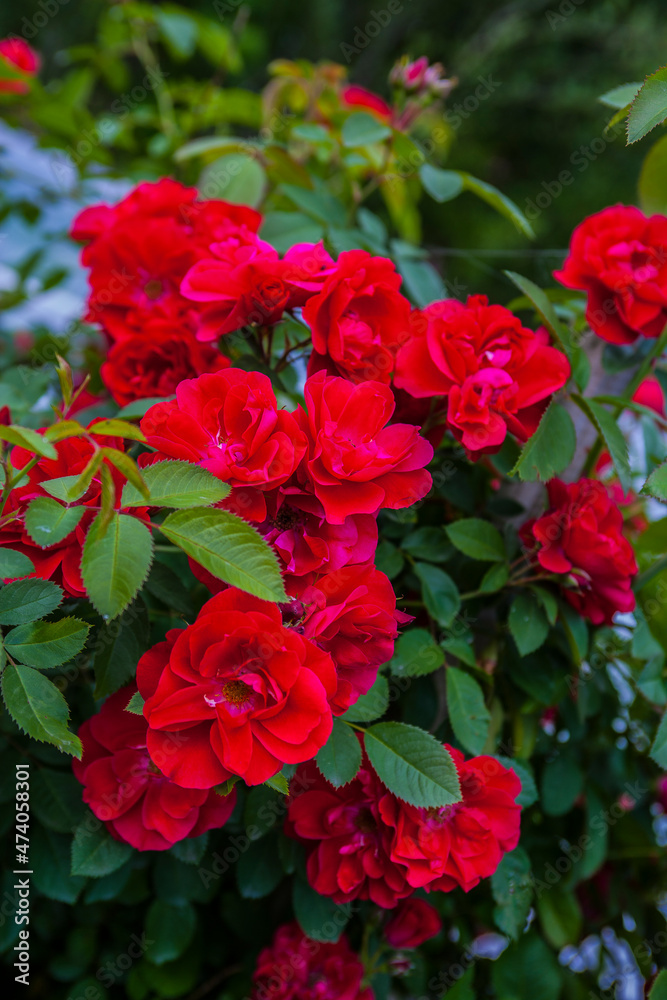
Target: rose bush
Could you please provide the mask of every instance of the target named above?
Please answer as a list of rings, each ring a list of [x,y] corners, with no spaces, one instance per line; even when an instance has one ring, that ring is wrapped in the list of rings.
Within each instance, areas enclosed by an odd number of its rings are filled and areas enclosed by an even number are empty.
[[[236,13],[234,27],[179,6],[115,4],[102,21],[103,57],[91,76],[83,44],[57,62],[63,76],[38,82],[39,56],[14,37],[0,43],[0,94],[11,125],[33,127],[66,196],[49,189],[45,238],[13,285],[3,270],[2,306],[26,305],[0,352],[0,598],[4,862],[0,955],[12,974],[35,955],[29,994],[63,1000],[207,1000],[464,998],[582,1000],[613,984],[627,997],[630,948],[634,993],[663,990],[665,835],[667,521],[665,232],[651,168],[642,174],[642,207],[613,205],[580,222],[552,288],[514,272],[478,271],[463,289],[452,248],[433,246],[420,221],[438,203],[457,220],[459,193],[476,194],[515,240],[533,233],[519,207],[489,184],[444,164],[456,128],[442,105],[455,84],[439,63],[403,58],[391,70],[389,99],[350,82],[342,65],[278,61],[262,97],[217,81],[238,71],[245,10]],[[62,296],[40,301],[59,282],[41,262],[59,214],[80,246],[80,267]],[[138,60],[152,84],[110,131],[96,118],[104,86],[121,95]],[[31,220],[30,170],[9,179],[11,222]],[[26,872],[32,908],[27,926],[15,881]],[[58,328],[48,318],[58,300],[77,314]],[[216,78],[200,80],[199,57],[216,62]],[[85,126],[90,150],[80,155],[74,135]],[[189,78],[177,69],[197,51]]]

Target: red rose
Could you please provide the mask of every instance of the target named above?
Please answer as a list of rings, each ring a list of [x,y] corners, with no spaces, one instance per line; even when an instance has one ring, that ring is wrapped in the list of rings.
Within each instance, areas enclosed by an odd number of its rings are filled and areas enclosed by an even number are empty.
[[[251,1000],[373,1000],[374,994],[370,988],[363,989],[364,967],[356,954],[351,950],[346,937],[342,935],[337,942],[317,942],[305,936],[296,922],[278,927],[271,946],[263,949],[258,957],[253,977],[253,988]]]
[[[375,257],[362,249],[340,253],[335,269],[325,280],[320,291],[307,302],[302,315],[311,330],[313,349],[308,371],[310,375],[323,368],[330,374],[346,377],[355,383],[372,380],[389,383],[398,348],[409,336],[410,304],[400,293],[401,278],[391,261],[382,257]]]
[[[304,469],[299,473],[323,506],[326,519],[333,524],[342,524],[347,516],[354,513],[375,513],[382,508],[398,509],[409,506],[426,495],[431,485],[431,475],[424,469],[434,454],[431,445],[419,436],[419,428],[405,424],[385,425],[392,415],[394,404],[391,388],[376,382],[366,382],[355,386],[346,379],[327,376],[322,371],[307,380],[304,390],[308,414],[299,411],[298,418],[309,439],[309,450]]]
[[[87,320],[100,322],[112,339],[141,335],[147,320],[158,318],[176,325],[192,321],[198,310],[180,292],[181,281],[190,267],[198,260],[209,255],[209,245],[234,234],[252,239],[262,217],[252,209],[220,201],[196,202],[197,191],[167,178],[155,183],[142,183],[116,206],[97,205],[84,210],[74,221],[71,232],[73,238],[89,243],[82,252],[82,263],[91,268],[89,279],[91,290]]]
[[[493,757],[479,756],[466,761],[461,751],[447,746],[457,768],[462,796],[460,803],[438,809],[419,809],[389,795],[383,799],[380,808],[383,821],[392,829],[391,861],[405,866],[407,880],[412,887],[449,892],[458,886],[466,892],[494,873],[505,853],[514,849],[519,841],[521,807],[514,802],[521,790],[521,782],[514,772],[505,768]]]
[[[521,530],[521,538],[528,547],[535,547],[534,555],[538,564],[548,572],[567,576],[563,592],[566,599],[579,613],[597,625],[604,623],[611,624],[616,612],[628,612],[634,610],[635,600],[631,587],[637,567],[632,547],[622,534],[623,516],[603,485],[596,480],[584,479],[568,485],[556,479],[547,484],[550,508],[541,518],[526,523]]]
[[[550,346],[547,332],[543,329],[535,332],[523,327],[519,319],[502,306],[489,305],[486,296],[470,296],[465,305],[453,299],[434,303],[412,317],[413,336],[400,350],[397,358],[395,385],[416,397],[447,396],[447,425],[471,456],[498,451],[509,431],[522,442],[533,434],[552,394],[565,384],[570,374],[569,362],[562,352]]]
[[[137,676],[139,690],[146,700],[144,711],[149,727],[147,743],[152,759],[168,777],[183,787],[209,788],[237,775],[249,784],[260,784],[277,773],[285,763],[296,763],[312,758],[327,740],[333,726],[329,701],[336,689],[335,669],[330,657],[294,631],[283,627],[279,608],[230,587],[205,603],[195,622],[184,630],[170,630],[165,641],[150,649],[139,661]]]
[[[332,706],[335,715],[340,715],[370,689],[377,676],[378,667],[392,657],[399,626],[412,618],[396,610],[396,597],[389,579],[370,562],[364,565],[350,565],[318,578],[315,584],[298,595],[304,607],[303,634],[331,655],[337,670],[338,686]]]
[[[250,232],[239,233],[211,246],[209,254],[189,269],[180,287],[184,296],[202,305],[198,339],[209,342],[251,323],[262,326],[278,323],[285,310],[300,306],[318,289],[325,275],[334,263],[322,245],[301,244],[291,248],[282,260],[273,247]]]
[[[336,903],[345,903],[355,899],[368,899],[385,908],[393,908],[398,900],[412,894],[414,888],[407,882],[405,868],[394,863],[390,857],[392,832],[383,821],[381,811],[383,800],[393,798],[364,758],[364,764],[354,780],[337,789],[327,782],[313,763],[305,764],[296,774],[302,788],[307,788],[291,798],[285,829],[287,834],[301,841],[310,850],[307,862],[307,874],[310,885],[320,894],[332,897]]]
[[[440,933],[442,926],[442,921],[435,907],[421,898],[411,897],[400,902],[384,929],[384,935],[387,941],[394,949],[412,949]]]
[[[215,349],[199,343],[188,324],[174,324],[166,320],[154,319],[146,322],[142,334],[119,341],[113,345],[101,367],[101,378],[116,402],[122,407],[135,399],[172,395],[181,381],[198,376],[203,373],[211,373],[230,367],[231,361]]]
[[[0,63],[19,70],[30,77],[36,75],[40,66],[40,58],[36,51],[21,37],[11,37],[0,40]],[[24,94],[30,91],[30,83],[25,80],[6,78],[8,79],[0,79],[0,93],[7,93]]]
[[[648,376],[639,385],[632,398],[633,401],[654,410],[660,416],[665,417],[665,395],[660,381],[654,376]]]
[[[146,748],[147,725],[144,717],[129,713],[125,709],[137,686],[129,685],[107,699],[98,714],[84,722],[79,731],[84,749],[83,759],[72,761],[74,774],[84,787],[83,799],[116,839],[132,845],[139,850],[166,850],[175,843],[189,837],[197,837],[209,829],[221,827],[227,822],[234,808],[236,796],[235,790],[224,797],[213,791],[181,788],[162,775],[152,762]]]
[[[230,369],[181,382],[176,391],[176,400],[159,403],[149,409],[140,424],[149,444],[165,456],[199,464],[234,487],[256,487],[259,491],[273,488],[285,482],[295,471],[306,451],[307,443],[292,414],[279,409],[270,379],[261,373]],[[259,505],[247,510],[246,516],[260,521],[265,515],[265,507],[258,493]]]
[[[85,596],[80,569],[82,550],[88,528],[99,510],[101,499],[101,481],[99,471],[77,504],[88,508],[74,530],[57,544],[43,548],[25,531],[24,516],[29,502],[36,497],[50,496],[42,484],[53,479],[81,474],[94,453],[94,444],[82,437],[74,437],[53,444],[59,456],[56,460],[40,458],[24,480],[10,493],[5,513],[14,512],[16,518],[0,528],[0,544],[22,552],[30,558],[36,569],[31,576],[54,580],[73,596]],[[19,447],[13,447],[11,454],[12,463],[15,469],[21,469],[36,457],[32,453]],[[116,506],[119,507],[122,488],[126,480],[111,464],[107,463],[116,486]],[[101,436],[95,439],[99,445],[123,450],[122,439]],[[145,516],[144,508],[133,508],[130,513],[141,518]],[[94,433],[94,421],[87,428]]]
[[[290,593],[298,594],[318,571],[332,573],[353,562],[365,562],[374,558],[378,537],[377,522],[371,514],[352,514],[345,518],[342,524],[331,524],[326,521],[323,509],[316,497],[288,485],[266,494],[267,518],[256,527],[275,550],[289,579]]]
[[[298,770],[307,790],[291,799],[285,831],[311,847],[307,863],[308,880],[316,891],[341,903],[357,898],[370,900],[389,909],[417,888],[449,891],[460,885],[466,892],[495,871],[504,853],[517,847],[520,829],[520,807],[514,802],[522,787],[516,775],[491,757],[476,757],[466,762],[460,752],[447,746],[457,768],[461,785],[462,802],[439,809],[414,808],[388,792],[365,758],[356,779],[338,789],[328,784],[312,763]]]
[[[667,323],[667,217],[656,214],[648,218],[635,206],[615,205],[585,219],[573,232],[569,254],[561,270],[554,272],[554,277],[566,287],[585,290],[588,296],[586,317],[592,330],[604,340],[618,344],[633,343],[639,336],[658,337]]]

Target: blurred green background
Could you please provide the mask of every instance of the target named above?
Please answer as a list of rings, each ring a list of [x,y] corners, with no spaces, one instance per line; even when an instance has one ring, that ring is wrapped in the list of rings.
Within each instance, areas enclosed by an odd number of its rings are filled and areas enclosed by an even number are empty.
[[[617,201],[633,203],[640,164],[649,147],[641,143],[627,149],[622,128],[613,137],[604,133],[612,112],[597,101],[599,95],[619,84],[641,79],[665,62],[664,0],[515,0],[506,4],[487,0],[377,0],[326,0],[296,5],[293,0],[187,0],[181,6],[218,19],[235,33],[244,61],[240,70],[219,82],[259,90],[266,84],[266,64],[275,57],[329,59],[348,65],[350,79],[387,96],[387,74],[393,62],[405,52],[441,62],[460,82],[446,105],[456,115],[456,105],[464,107],[448,166],[465,169],[505,191],[530,216],[538,236],[532,246],[505,221],[469,194],[452,206],[429,203],[426,213],[425,244],[437,248],[447,279],[506,300],[511,290],[499,271],[507,267],[518,269],[545,285],[561,257],[548,251],[565,247],[574,226],[586,215]],[[97,22],[109,0],[31,0],[22,4],[4,3],[0,12],[0,36],[14,32],[25,35],[44,56],[43,80],[64,72],[66,47],[94,42]],[[472,99],[481,79],[491,84],[491,95],[477,103]],[[210,64],[190,60],[187,72],[210,76]],[[555,197],[559,173],[568,169],[574,180]],[[44,22],[43,10],[52,15],[30,40],[25,25]],[[465,101],[479,105],[468,115]]]

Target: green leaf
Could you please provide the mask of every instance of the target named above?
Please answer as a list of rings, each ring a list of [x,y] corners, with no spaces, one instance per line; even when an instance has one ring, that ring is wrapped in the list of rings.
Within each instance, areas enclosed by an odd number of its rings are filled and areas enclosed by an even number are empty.
[[[35,569],[34,565],[27,555],[21,552],[2,546],[0,549],[0,580],[13,580],[22,578],[30,575]]]
[[[663,969],[659,973],[651,988],[649,995],[649,1000],[667,1000],[667,970]]]
[[[397,722],[377,723],[367,730],[364,737],[364,744],[369,760],[381,780],[393,794],[412,805],[425,808],[438,808],[461,801],[461,792],[456,768],[449,753],[442,744],[429,733],[417,727]]]
[[[606,92],[599,97],[598,101],[608,107],[619,110],[629,105],[642,85],[635,82],[620,85]]]
[[[491,886],[493,897],[497,905],[494,911],[494,922],[499,929],[510,936],[514,941],[518,940],[525,926],[531,904],[533,892],[530,873],[531,869],[530,860],[523,848],[518,847],[503,857],[497,869],[491,877]]]
[[[8,426],[0,426],[0,440],[25,449],[38,456],[53,460],[58,459],[58,454],[54,446],[42,435],[31,429],[12,424]]]
[[[569,944],[575,945],[579,943],[582,926],[582,913],[576,897],[571,891],[561,890],[553,885],[548,891],[541,894],[537,902],[537,909],[541,925],[546,939],[555,949],[559,950]]]
[[[396,253],[396,266],[404,281],[403,291],[408,293],[418,307],[422,308],[433,302],[447,297],[447,290],[439,273],[429,261],[414,259],[402,254]]]
[[[615,416],[600,403],[573,393],[573,399],[588,417],[599,432],[612,459],[617,475],[625,493],[630,489],[632,484],[627,443],[618,425]]]
[[[54,831],[62,833],[71,833],[83,817],[85,810],[81,795],[82,791],[81,785],[72,774],[48,768],[39,768],[31,776],[31,810],[44,826]]]
[[[145,702],[145,700],[138,690],[132,696],[125,707],[125,711],[129,712],[136,715],[143,715],[143,709]]]
[[[437,202],[442,203],[454,199],[465,189],[461,175],[456,171],[441,169],[424,162],[419,170],[419,175],[422,185],[429,195]]]
[[[522,789],[515,802],[525,809],[537,802],[539,797],[534,778],[529,764],[522,760],[501,756],[495,758],[505,767],[513,771],[520,778]]]
[[[319,895],[304,879],[297,877],[293,881],[292,904],[295,917],[305,935],[313,940],[323,942],[337,942],[351,916],[351,904],[341,905],[337,904],[329,897]]]
[[[460,660],[473,668],[477,666],[477,659],[474,649],[465,638],[458,636],[443,636],[440,643],[442,649],[451,656]]]
[[[373,116],[367,112],[360,111],[350,114],[343,124],[341,134],[343,146],[350,148],[354,148],[380,142],[388,138],[392,135],[391,129],[379,121]]]
[[[198,186],[204,197],[212,197],[225,200],[232,203],[257,207],[263,199],[267,183],[266,173],[262,165],[255,157],[244,152],[233,152],[219,158],[205,168],[200,177]]]
[[[568,602],[561,601],[559,608],[559,619],[565,631],[575,663],[578,667],[587,655],[589,643],[589,633],[587,623]]]
[[[541,802],[545,813],[549,816],[561,816],[568,813],[581,792],[583,785],[583,775],[574,756],[569,753],[561,752],[554,759],[547,762],[544,767],[541,780]]]
[[[277,559],[270,547],[252,526],[232,513],[216,508],[194,508],[171,513],[160,526],[160,531],[171,541],[215,576],[262,599],[279,602],[287,600]]]
[[[47,898],[71,905],[75,903],[85,885],[85,878],[70,876],[70,856],[71,834],[67,837],[38,824],[30,829],[30,849],[32,874],[31,881],[36,889]]]
[[[185,864],[196,865],[200,865],[207,850],[209,838],[208,831],[197,837],[189,837],[181,841],[175,843],[170,849],[170,854]]]
[[[81,474],[66,476],[55,479],[44,481],[41,485],[47,492],[57,499],[69,504],[75,502],[85,494],[100,463],[95,461],[91,460]]]
[[[445,529],[450,540],[455,547],[469,557],[477,560],[498,562],[506,560],[506,551],[503,539],[499,531],[487,521],[475,518],[460,520],[448,525]]]
[[[389,688],[387,680],[382,674],[378,674],[377,678],[368,692],[360,697],[341,717],[344,720],[352,722],[365,722],[372,721],[384,715],[388,707],[389,701]]]
[[[444,662],[445,658],[443,650],[436,644],[430,633],[424,629],[415,628],[409,630],[400,636],[395,644],[394,655],[388,667],[394,676],[421,676],[429,674],[438,669]]]
[[[558,617],[559,609],[558,602],[555,594],[543,587],[538,585],[532,585],[531,589],[544,610],[550,625],[555,625]]]
[[[517,474],[522,481],[533,481],[540,480],[545,482],[557,476],[565,470],[574,457],[576,445],[576,435],[572,418],[564,408],[552,400],[542,417],[537,429],[524,446],[518,460],[510,474]]]
[[[438,567],[418,561],[414,566],[414,571],[422,583],[422,593],[427,612],[442,626],[449,627],[460,610],[461,603],[459,591],[451,577]]]
[[[667,187],[664,182],[667,170],[667,136],[664,135],[654,143],[643,162],[638,183],[639,203],[642,210],[648,215],[667,213]]]
[[[251,843],[241,855],[236,865],[236,874],[239,891],[242,898],[247,899],[259,899],[268,896],[278,885],[282,879],[284,874],[277,855],[277,839],[275,834],[270,834]]]
[[[403,569],[405,562],[402,552],[398,549],[390,541],[383,541],[378,544],[375,553],[375,564],[377,568],[387,576],[390,580],[396,577]]]
[[[55,545],[65,538],[77,527],[87,508],[83,505],[74,507],[66,507],[53,498],[41,496],[33,499],[26,510],[25,519],[25,527],[31,539],[41,547],[45,548]]]
[[[481,581],[478,589],[483,593],[495,593],[504,587],[509,577],[509,569],[506,563],[498,563],[488,568]]]
[[[40,621],[19,626],[5,636],[5,648],[14,659],[41,669],[52,668],[68,661],[82,650],[87,638],[90,625],[75,618],[69,617],[54,622]]]
[[[196,928],[196,913],[191,904],[187,902],[177,905],[157,900],[151,904],[146,917],[146,937],[149,942],[146,949],[146,957],[157,966],[178,958],[189,946],[194,936]]]
[[[117,416],[120,418],[130,419],[143,417],[148,410],[158,403],[174,400],[176,396],[172,396],[143,398],[132,401],[120,410]]]
[[[401,549],[410,554],[413,558],[430,562],[437,562],[446,560],[452,555],[453,551],[443,527],[433,527],[425,526],[416,529],[408,534],[401,543]]]
[[[63,590],[53,582],[39,579],[32,579],[12,583],[5,586],[0,592],[0,624],[7,625],[16,625],[31,622],[49,614],[58,607],[63,598]]]
[[[647,77],[632,102],[627,122],[627,141],[630,145],[642,138],[655,127],[667,118],[667,67],[663,67]]]
[[[495,187],[474,177],[466,172],[459,172],[464,188],[486,202],[500,214],[506,217],[515,225],[516,229],[532,240],[535,236],[531,224],[515,203]]]
[[[492,963],[491,972],[495,995],[503,1000],[523,1000],[534,996],[538,1000],[559,1000],[562,986],[562,974],[557,958],[539,935],[532,931],[521,937],[519,941],[504,951],[496,961]]]
[[[280,190],[285,196],[307,215],[325,225],[338,225],[345,214],[345,209],[341,202],[326,191],[315,191],[308,188],[288,183],[281,185]]]
[[[98,878],[109,874],[117,869],[127,861],[132,853],[132,847],[128,844],[117,841],[108,833],[104,824],[89,812],[76,829],[72,844],[71,865],[71,874]]]
[[[150,491],[149,503],[153,506],[177,508],[179,509],[212,505],[222,500],[229,495],[230,487],[215,477],[209,471],[189,462],[176,460],[166,460],[146,467],[142,470],[144,479]],[[121,504],[122,508],[146,505],[146,499],[131,483],[127,483],[123,490]]]
[[[664,770],[667,770],[667,713],[664,713],[657,730],[653,743],[649,752],[654,761]]]
[[[82,747],[80,739],[71,733],[67,727],[69,716],[69,708],[62,694],[52,681],[29,666],[9,664],[5,667],[1,681],[2,695],[6,708],[20,729],[35,740],[52,744],[65,753],[81,758],[82,754]]]
[[[541,647],[547,638],[549,631],[549,623],[534,594],[528,591],[520,591],[513,600],[508,617],[508,625],[513,638],[521,655],[525,656]]]
[[[141,599],[137,599],[113,622],[99,628],[91,645],[92,663],[95,676],[94,698],[105,697],[115,692],[135,675],[138,661],[149,646],[149,634],[148,613],[145,605]]]
[[[153,557],[153,542],[149,528],[141,521],[135,517],[114,512],[107,528],[103,530],[101,515],[97,516],[89,528],[84,544],[81,566],[81,573],[86,592],[95,607],[105,619],[113,619],[123,611],[136,595],[147,577]]]
[[[503,273],[524,293],[531,302],[540,318],[551,333],[559,346],[567,356],[574,374],[577,368],[577,355],[581,352],[573,346],[569,331],[565,325],[560,321],[552,304],[545,292],[531,280],[513,271],[507,270]]]
[[[280,771],[278,773],[265,781],[266,785],[273,790],[278,792],[282,795],[289,795],[289,786],[286,778]]]
[[[316,757],[317,767],[330,784],[337,788],[350,782],[356,775],[361,765],[362,754],[360,742],[351,728],[342,720],[335,718],[333,722],[333,730],[327,742],[321,749]]]
[[[663,501],[667,502],[667,463],[664,463],[653,471],[640,491],[641,495],[647,495]]]
[[[446,689],[449,718],[456,737],[466,751],[474,755],[480,755],[487,740],[491,716],[485,704],[483,692],[477,681],[462,670],[448,666],[446,673]]]
[[[196,48],[198,36],[198,27],[194,18],[185,13],[166,11],[156,7],[155,12],[155,17],[159,32],[174,57],[185,59],[193,55]]]
[[[145,443],[147,439],[139,427],[122,419],[116,418],[101,420],[94,424],[93,431],[95,435],[119,437]]]

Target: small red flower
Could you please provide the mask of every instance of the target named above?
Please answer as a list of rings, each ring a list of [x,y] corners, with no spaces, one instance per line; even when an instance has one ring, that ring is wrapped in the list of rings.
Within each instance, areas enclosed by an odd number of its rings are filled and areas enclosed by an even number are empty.
[[[389,123],[392,117],[392,109],[382,97],[363,87],[356,85],[348,85],[341,91],[341,100],[344,106],[350,109],[362,109],[370,113],[384,123]]]
[[[331,704],[335,715],[340,715],[368,691],[376,679],[379,666],[392,658],[399,625],[413,619],[396,610],[396,597],[389,579],[370,562],[364,565],[349,565],[320,577],[299,595],[305,610],[302,626],[304,635],[331,655],[337,670],[338,686]]]
[[[153,647],[138,661],[137,682],[145,701],[144,713],[149,725],[147,740],[149,754],[160,770],[179,785],[189,788],[210,788],[236,775],[250,784],[260,784],[277,773],[285,763],[297,763],[312,758],[325,743],[333,727],[329,700],[336,690],[336,672],[330,657],[296,632],[283,627],[279,608],[230,587],[208,601],[190,627],[168,631],[166,640]]]
[[[267,515],[260,491],[272,489],[288,480],[305,454],[307,442],[293,415],[278,408],[270,379],[262,373],[231,369],[181,382],[177,388],[175,400],[157,404],[148,410],[140,424],[149,444],[163,456],[190,461],[199,464],[233,487],[254,487],[257,503],[244,514],[249,518],[260,521]]]
[[[167,320],[153,319],[146,322],[141,335],[123,339],[112,346],[101,368],[101,377],[116,402],[121,406],[138,399],[173,395],[180,382],[207,373],[212,373],[230,367],[231,361],[216,350],[198,342],[189,325],[185,323],[178,325]]]
[[[292,247],[282,259],[273,247],[252,233],[246,231],[211,245],[209,254],[193,266],[184,277],[181,287],[182,294],[199,305],[201,314],[198,338],[204,341],[211,341],[249,324],[263,326],[278,323],[285,311],[304,304],[310,295],[319,288],[323,279],[333,265],[333,261],[322,245],[301,244]]]
[[[450,891],[458,886],[467,892],[495,871],[504,853],[517,847],[520,829],[520,808],[515,801],[521,790],[521,780],[492,757],[481,756],[466,761],[460,752],[448,746],[460,778],[462,802],[439,809],[416,808],[398,799],[386,789],[365,758],[355,779],[337,790],[322,778],[314,765],[306,764],[298,773],[306,790],[291,799],[285,832],[311,847],[306,867],[310,884],[316,891],[342,904],[356,898],[370,900],[388,909],[417,889]]]
[[[253,989],[251,1000],[373,1000],[374,994],[370,988],[361,988],[365,970],[358,957],[351,949],[344,934],[335,942],[319,942],[305,936],[296,922],[278,927],[271,945],[260,952],[253,976]]]
[[[309,375],[323,368],[330,374],[343,376],[356,383],[371,380],[389,383],[398,349],[409,337],[410,303],[400,293],[401,277],[396,273],[394,264],[386,258],[375,257],[363,250],[341,252],[333,271],[323,282],[321,290],[306,303],[302,316],[311,328],[313,351],[309,365]]]
[[[665,395],[661,384],[657,377],[653,376],[649,376],[642,381],[633,395],[632,400],[655,411],[660,416],[665,417]]]
[[[498,451],[509,431],[522,442],[533,434],[552,394],[566,384],[571,368],[565,354],[550,346],[546,330],[532,331],[522,326],[521,321],[503,306],[489,305],[486,296],[470,296],[465,305],[453,299],[434,303],[412,317],[413,336],[400,350],[397,358],[395,384],[417,398],[439,396],[447,397],[447,426],[472,457]]]
[[[534,550],[534,559],[545,571],[565,576],[563,593],[568,602],[583,616],[590,619],[594,624],[611,623],[616,612],[633,611],[635,600],[631,586],[637,567],[632,547],[622,534],[623,517],[604,485],[593,479],[580,479],[577,483],[566,484],[559,480],[552,480],[547,485],[550,507],[542,517],[526,523],[520,531],[525,545]]]
[[[394,949],[412,949],[440,933],[442,926],[442,921],[434,906],[421,898],[411,897],[400,902],[384,929],[384,935],[387,941]]]
[[[195,323],[198,309],[180,293],[180,285],[189,268],[197,261],[208,256],[210,244],[232,237],[251,240],[261,221],[261,216],[252,209],[216,200],[205,202],[197,201],[197,191],[165,177],[156,183],[142,183],[115,206],[97,205],[87,208],[74,219],[71,237],[87,243],[82,252],[82,263],[91,269],[89,279],[91,290],[86,319],[99,322],[113,340],[142,335],[146,322],[159,318],[176,326]]]
[[[433,456],[432,446],[420,436],[418,428],[407,424],[386,425],[395,408],[391,388],[376,382],[365,382],[355,386],[346,379],[328,376],[321,372],[307,379],[305,390],[307,413],[298,412],[299,423],[309,438],[309,450],[305,464],[299,472],[300,482],[313,492],[323,507],[326,519],[333,524],[342,524],[348,515],[356,513],[377,513],[380,508],[398,509],[409,506],[426,495],[431,485],[431,476],[424,468]]]
[[[72,762],[74,774],[84,787],[83,799],[116,839],[127,843],[140,850],[165,850],[185,838],[196,837],[210,829],[224,826],[232,813],[236,797],[235,789],[224,797],[213,791],[181,788],[163,775],[152,762],[146,748],[147,725],[145,719],[124,710],[137,687],[130,685],[115,693],[106,700],[98,714],[84,722],[79,731],[84,749],[83,758]]]
[[[29,76],[35,76],[40,69],[40,58],[37,52],[21,37],[11,37],[0,40],[0,62],[19,70]],[[7,93],[24,94],[30,91],[30,81],[15,79],[0,79],[0,93]]]
[[[554,277],[568,288],[585,290],[588,296],[586,317],[592,330],[604,340],[618,344],[632,344],[639,336],[658,337],[667,323],[667,218],[663,215],[645,216],[638,208],[619,204],[605,209],[585,219],[573,232],[569,254],[561,270],[554,272]]]

